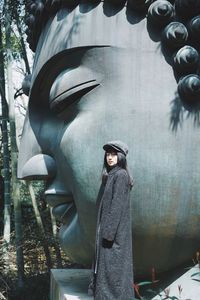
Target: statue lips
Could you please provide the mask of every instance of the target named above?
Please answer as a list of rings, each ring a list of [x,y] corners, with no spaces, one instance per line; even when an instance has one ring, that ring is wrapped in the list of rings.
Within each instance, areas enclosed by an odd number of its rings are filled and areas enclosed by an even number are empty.
[[[53,211],[52,209],[53,214],[56,218],[56,219],[60,221],[66,225],[70,223],[71,221],[75,216],[77,212],[76,209],[75,203],[72,195],[66,194],[62,192],[58,192],[54,190],[54,192],[50,190],[46,190],[45,193],[45,198],[49,206],[53,207]]]

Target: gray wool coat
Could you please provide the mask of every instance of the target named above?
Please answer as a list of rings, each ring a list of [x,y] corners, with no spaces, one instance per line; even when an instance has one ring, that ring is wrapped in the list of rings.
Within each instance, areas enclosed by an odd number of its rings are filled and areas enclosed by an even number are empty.
[[[130,204],[129,195],[130,189],[127,171],[116,165],[108,174],[106,185],[101,187],[98,199],[98,211],[97,222],[96,245],[95,274],[96,273],[94,300],[134,300],[133,277],[132,252],[132,242],[131,223]],[[112,241],[110,244],[107,240]]]

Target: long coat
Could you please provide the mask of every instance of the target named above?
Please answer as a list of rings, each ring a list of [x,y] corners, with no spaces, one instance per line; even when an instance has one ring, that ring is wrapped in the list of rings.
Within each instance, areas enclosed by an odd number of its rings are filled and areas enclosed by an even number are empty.
[[[108,174],[107,182],[105,186],[101,185],[97,221],[96,248],[96,257],[95,268],[96,278],[94,300],[134,300],[133,279],[132,250],[131,216],[130,213],[130,204],[129,195],[130,189],[127,171],[116,165]],[[107,242],[107,240],[112,242]]]

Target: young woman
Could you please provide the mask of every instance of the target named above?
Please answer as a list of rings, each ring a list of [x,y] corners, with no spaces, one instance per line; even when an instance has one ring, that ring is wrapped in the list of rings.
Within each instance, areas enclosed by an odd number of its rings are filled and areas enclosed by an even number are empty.
[[[129,192],[133,185],[133,181],[129,174],[127,167],[126,158],[128,151],[127,145],[120,141],[114,141],[106,144],[102,147],[105,151],[104,164],[102,179],[102,183],[97,200],[98,213],[97,220],[96,245],[94,269],[93,293],[95,300],[134,300],[133,277],[132,252],[132,239],[131,226],[130,207]]]

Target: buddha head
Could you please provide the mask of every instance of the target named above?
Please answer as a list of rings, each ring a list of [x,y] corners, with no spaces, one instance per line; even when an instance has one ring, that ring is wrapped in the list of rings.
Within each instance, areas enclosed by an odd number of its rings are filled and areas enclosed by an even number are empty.
[[[28,40],[35,56],[30,86],[28,109],[20,145],[18,167],[18,177],[24,179],[45,179],[47,184],[45,195],[48,204],[53,207],[53,213],[62,223],[59,234],[61,245],[71,259],[80,263],[91,264],[94,250],[96,215],[95,203],[100,185],[104,151],[101,147],[109,140],[123,140],[129,147],[128,165],[135,180],[135,187],[131,193],[133,228],[133,245],[136,274],[141,275],[147,274],[153,265],[158,271],[164,271],[184,262],[192,257],[199,245],[198,216],[200,211],[198,195],[198,183],[200,179],[198,148],[199,140],[198,126],[194,126],[194,121],[198,111],[199,80],[197,69],[198,51],[180,49],[187,44],[188,32],[184,15],[181,23],[176,14],[181,14],[180,1],[170,2],[164,0],[150,1],[72,1],[41,1],[29,3]],[[197,9],[189,15],[191,20],[198,14]],[[193,63],[188,58],[191,53]],[[171,43],[172,38],[177,44]]]

